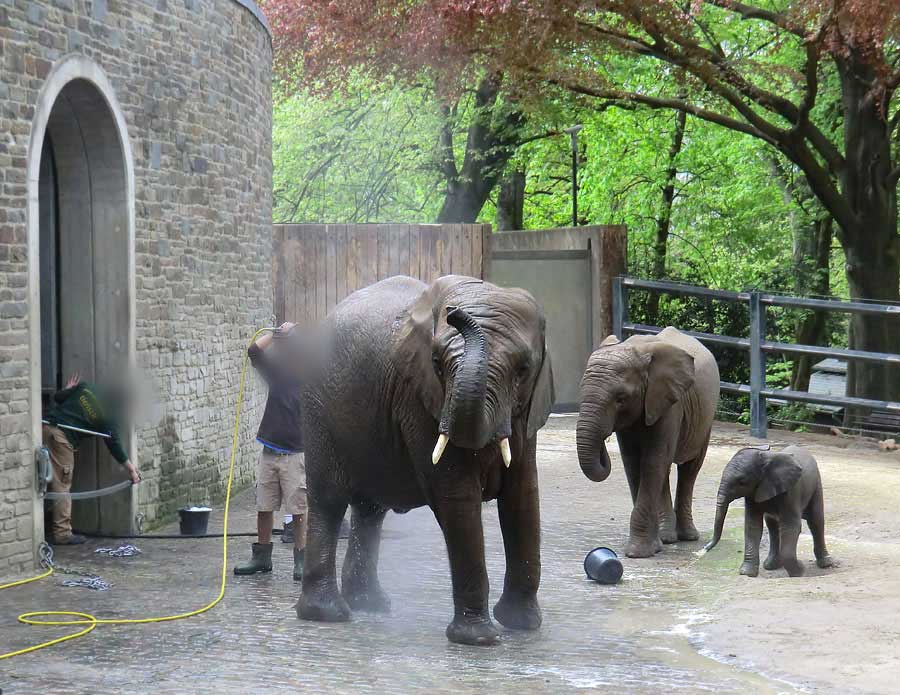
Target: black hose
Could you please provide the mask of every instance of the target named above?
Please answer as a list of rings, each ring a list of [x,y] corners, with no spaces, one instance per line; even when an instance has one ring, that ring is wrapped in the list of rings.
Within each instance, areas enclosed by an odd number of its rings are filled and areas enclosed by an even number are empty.
[[[194,535],[170,534],[154,534],[132,535],[108,534],[99,534],[76,531],[80,535],[84,536],[88,538],[124,540],[139,539],[159,539],[171,540],[175,539],[182,540],[212,538],[222,538],[224,533],[210,533]],[[258,537],[258,532],[239,532],[233,533],[229,532],[227,537]],[[284,530],[278,529],[273,529],[272,535],[282,535]]]

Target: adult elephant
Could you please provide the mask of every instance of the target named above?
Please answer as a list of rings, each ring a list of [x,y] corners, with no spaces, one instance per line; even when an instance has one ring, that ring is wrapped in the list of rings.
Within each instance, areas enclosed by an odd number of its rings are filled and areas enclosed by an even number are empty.
[[[500,637],[488,610],[488,587],[481,519],[481,502],[497,498],[507,563],[503,594],[494,608],[494,617],[507,628],[536,629],[542,621],[536,596],[540,578],[538,485],[535,459],[537,430],[546,422],[553,400],[552,370],[545,346],[544,318],[538,303],[524,290],[506,289],[470,277],[446,276],[429,286],[409,277],[393,277],[356,292],[340,303],[326,321],[314,372],[308,376],[304,416],[309,502],[309,526],[302,594],[296,608],[299,618],[345,622],[353,609],[385,611],[390,604],[377,579],[377,563],[382,522],[389,508],[399,512],[430,505],[444,534],[449,557],[455,613],[445,633],[451,641],[466,644],[492,644]],[[338,529],[348,504],[352,506],[351,531],[339,593],[334,570]]]
[[[623,342],[610,335],[590,357],[582,382],[581,403],[576,432],[578,458],[584,474],[593,481],[603,481],[609,476],[611,465],[605,444],[606,439],[615,431],[634,505],[626,554],[630,557],[649,557],[662,548],[662,543],[697,540],[699,536],[692,519],[692,500],[694,483],[705,457],[719,395],[719,373],[715,358],[700,342],[668,326],[656,336],[633,336]],[[668,473],[673,462],[678,465],[676,503],[673,509]]]

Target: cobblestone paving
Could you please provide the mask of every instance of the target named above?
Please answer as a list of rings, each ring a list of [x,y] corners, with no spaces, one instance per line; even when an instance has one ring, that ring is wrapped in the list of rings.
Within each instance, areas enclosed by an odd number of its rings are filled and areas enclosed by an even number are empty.
[[[445,549],[437,526],[428,509],[387,517],[381,556],[381,579],[393,600],[393,613],[383,616],[356,614],[351,624],[327,625],[298,621],[293,608],[300,588],[291,581],[291,548],[276,542],[275,569],[272,575],[229,579],[225,601],[207,615],[175,623],[119,627],[101,626],[88,637],[0,664],[0,686],[4,695],[27,693],[322,693],[561,693],[788,693],[803,692],[783,683],[701,655],[691,643],[692,624],[701,618],[695,597],[716,587],[699,585],[690,568],[700,543],[678,544],[649,560],[624,560],[625,576],[618,586],[602,586],[584,580],[581,561],[590,548],[605,544],[619,551],[625,546],[630,500],[620,462],[615,462],[610,480],[597,486],[583,477],[576,463],[573,418],[554,418],[541,434],[539,452],[543,521],[542,629],[532,633],[506,632],[497,648],[463,647],[447,643],[443,631],[451,615],[450,586]],[[104,617],[164,615],[196,608],[210,600],[217,591],[221,544],[215,540],[138,540],[142,556],[119,559],[94,556],[92,550],[110,541],[95,541],[85,547],[62,549],[59,561],[94,570],[116,585],[108,594],[60,587],[61,577],[0,593],[0,652],[68,633],[67,629],[26,627],[16,624],[14,615],[27,610],[76,609]],[[695,501],[695,516],[703,538],[711,527],[718,474],[735,444],[724,439],[714,448],[716,461],[700,474]],[[486,504],[484,514],[493,605],[502,585],[503,555],[495,504]],[[246,490],[234,500],[231,531],[251,530],[254,518],[252,492]],[[246,556],[252,538],[233,538],[229,543],[229,567]]]

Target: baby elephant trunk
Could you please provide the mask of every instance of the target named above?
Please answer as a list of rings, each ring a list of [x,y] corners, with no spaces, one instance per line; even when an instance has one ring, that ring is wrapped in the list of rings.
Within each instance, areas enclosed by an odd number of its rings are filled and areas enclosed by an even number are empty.
[[[704,551],[709,551],[717,545],[721,538],[724,526],[724,523],[728,508],[729,502],[727,497],[720,493],[717,498],[716,514],[713,537],[709,543],[704,547]]]

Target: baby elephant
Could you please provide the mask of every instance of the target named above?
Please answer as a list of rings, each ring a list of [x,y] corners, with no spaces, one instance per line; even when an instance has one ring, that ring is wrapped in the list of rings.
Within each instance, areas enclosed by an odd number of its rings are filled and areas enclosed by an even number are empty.
[[[819,568],[831,567],[833,563],[825,545],[823,496],[821,480],[816,461],[804,448],[790,446],[779,453],[747,447],[737,452],[724,469],[717,496],[717,509],[713,539],[704,547],[704,552],[713,548],[720,540],[728,506],[735,498],[745,497],[745,543],[744,560],[740,568],[740,575],[757,576],[759,568],[759,548],[764,518],[769,533],[770,551],[763,565],[768,571],[784,567],[790,576],[801,576],[804,570],[796,553],[802,518],[806,520],[814,541],[814,552]]]

